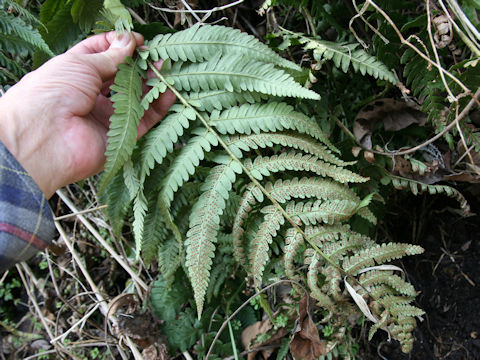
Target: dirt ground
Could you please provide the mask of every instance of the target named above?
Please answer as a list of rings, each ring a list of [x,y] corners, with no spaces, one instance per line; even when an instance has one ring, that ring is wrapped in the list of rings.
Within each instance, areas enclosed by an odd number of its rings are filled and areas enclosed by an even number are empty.
[[[478,214],[464,219],[444,208],[456,206],[439,197],[435,200],[419,198],[405,209],[405,202],[401,209],[392,209],[392,215],[399,215],[403,220],[394,225],[395,231],[390,233],[394,241],[411,242],[413,237],[417,238],[417,243],[426,249],[424,254],[404,260],[403,265],[407,272],[407,276],[419,292],[416,305],[425,310],[426,314],[414,333],[416,340],[411,354],[407,355],[402,354],[397,343],[387,343],[386,333],[377,335],[370,344],[368,358],[373,359],[403,360],[410,359],[426,360],[433,359],[466,360],[480,359],[480,207],[480,196],[472,196],[468,198],[473,213]]]

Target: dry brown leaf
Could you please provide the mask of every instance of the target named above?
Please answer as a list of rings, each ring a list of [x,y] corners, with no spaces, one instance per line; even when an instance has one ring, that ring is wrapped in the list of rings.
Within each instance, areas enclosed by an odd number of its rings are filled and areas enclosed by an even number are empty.
[[[413,124],[417,124],[421,126],[425,124],[427,117],[424,113],[420,111],[416,105],[393,99],[387,98],[383,98],[375,101],[363,107],[356,116],[354,123],[353,131],[356,138],[364,148],[372,149],[372,142],[371,138],[373,129],[375,125],[378,121],[382,121],[386,131],[397,131],[405,128]]]
[[[253,349],[256,347],[264,347],[267,345],[273,345],[281,342],[281,339],[288,334],[288,329],[284,328],[280,328],[265,341],[260,343],[255,343],[254,339],[255,340],[259,334],[265,334],[273,328],[273,327],[268,317],[266,320],[260,321],[253,324],[243,330],[242,335],[242,343],[245,349]],[[264,359],[269,359],[272,354],[276,351],[276,347],[271,349],[265,349],[261,351],[262,357]],[[252,351],[247,355],[247,360],[251,360],[255,359],[259,351]]]
[[[299,320],[290,344],[290,351],[295,360],[314,360],[325,354],[326,356],[326,345],[325,341],[320,339],[318,330],[313,321],[309,309],[310,298],[306,294],[301,300],[299,306]]]

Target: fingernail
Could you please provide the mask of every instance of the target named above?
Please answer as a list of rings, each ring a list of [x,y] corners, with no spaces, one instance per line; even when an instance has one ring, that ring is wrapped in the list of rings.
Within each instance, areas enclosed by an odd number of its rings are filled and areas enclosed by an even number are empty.
[[[126,47],[129,43],[131,39],[131,38],[129,33],[123,33],[117,35],[111,45],[111,48],[122,48]]]

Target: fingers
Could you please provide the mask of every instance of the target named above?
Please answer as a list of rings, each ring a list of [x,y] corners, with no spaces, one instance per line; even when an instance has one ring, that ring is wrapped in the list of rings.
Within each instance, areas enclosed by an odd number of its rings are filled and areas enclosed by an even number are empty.
[[[67,53],[76,54],[94,54],[98,53],[103,52],[109,49],[111,45],[114,41],[116,37],[116,33],[114,31],[110,31],[112,32],[104,33],[92,36],[82,41],[67,51]],[[142,35],[134,32],[132,33],[138,46],[143,45],[144,40]]]
[[[124,62],[126,56],[131,56],[138,45],[143,44],[143,38],[140,34],[132,33],[124,33],[117,36],[113,31],[109,33],[95,36],[85,40],[70,50],[69,53],[79,55],[83,63],[91,67],[100,77],[104,81],[111,79],[116,73],[119,64]]]
[[[144,116],[141,121],[138,128],[138,139],[142,136],[162,119],[168,111],[169,108],[175,103],[176,97],[169,89],[165,93],[161,94],[157,100],[152,103],[149,109],[145,112]]]

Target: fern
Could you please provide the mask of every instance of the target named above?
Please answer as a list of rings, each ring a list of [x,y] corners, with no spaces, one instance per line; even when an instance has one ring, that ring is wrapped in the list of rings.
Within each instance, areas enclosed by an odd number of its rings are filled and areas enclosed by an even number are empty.
[[[417,247],[395,244],[378,246],[369,238],[354,232],[345,224],[355,213],[373,222],[375,217],[348,184],[369,181],[346,167],[355,163],[338,159],[339,151],[315,119],[292,107],[283,97],[317,100],[320,96],[299,84],[290,74],[298,71],[297,65],[283,59],[252,37],[223,26],[198,26],[173,34],[157,36],[132,60],[121,66],[113,89],[115,108],[107,150],[107,162],[103,179],[107,199],[113,200],[123,190],[124,201],[111,215],[121,216],[127,203],[133,207],[136,247],[148,264],[156,258],[165,281],[169,283],[184,270],[190,281],[199,318],[208,301],[217,295],[234,267],[234,261],[241,264],[259,288],[273,266],[283,266],[288,278],[307,282],[314,297],[328,310],[330,316],[359,312],[341,291],[342,268],[353,276],[366,266],[422,251]],[[166,117],[135,146],[136,127],[141,116],[167,87],[176,93],[178,100]],[[397,305],[409,305],[396,287],[405,286],[392,275],[393,280],[381,279],[371,280],[373,288],[385,285],[390,291],[379,297],[393,314]],[[380,65],[352,48],[355,55],[349,61],[355,69],[381,79],[392,80]],[[167,62],[147,84],[150,88],[142,98],[141,81],[147,69],[160,58]],[[306,276],[295,267],[303,262],[310,265]],[[392,325],[388,319],[374,329]],[[363,273],[358,281],[368,281]],[[344,53],[342,65],[347,61]]]
[[[361,44],[356,44],[340,43],[323,40],[316,38],[310,38],[300,34],[284,31],[283,34],[286,38],[294,38],[304,45],[305,50],[313,50],[313,58],[320,64],[326,60],[332,60],[335,66],[346,73],[351,65],[355,72],[359,72],[363,75],[368,74],[377,79],[385,80],[396,85],[399,81],[396,75],[391,71],[380,61],[375,57],[366,53],[364,50],[356,48]]]
[[[189,29],[173,34],[158,35],[148,43],[148,54],[152,60],[157,61],[159,58],[166,59],[195,62],[201,62],[214,57],[220,53],[223,55],[233,53],[267,63],[271,63],[279,66],[296,70],[300,70],[300,67],[294,63],[280,57],[268,47],[260,42],[254,37],[235,29],[216,26],[197,24]]]
[[[116,92],[112,97],[114,113],[110,119],[110,129],[108,133],[108,143],[106,153],[107,159],[100,188],[102,191],[132,154],[135,144],[137,136],[137,128],[145,110],[141,107],[140,100],[142,92],[142,85],[141,76],[135,60],[127,59],[125,63],[119,65],[119,70],[115,78],[115,82],[111,89]]]

